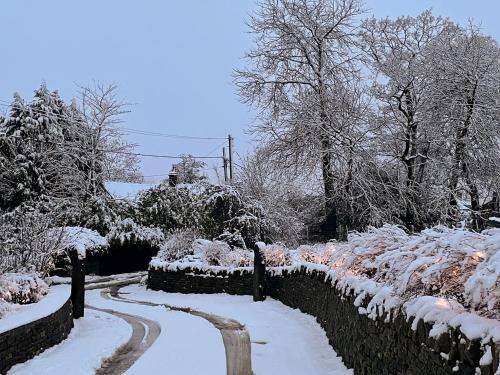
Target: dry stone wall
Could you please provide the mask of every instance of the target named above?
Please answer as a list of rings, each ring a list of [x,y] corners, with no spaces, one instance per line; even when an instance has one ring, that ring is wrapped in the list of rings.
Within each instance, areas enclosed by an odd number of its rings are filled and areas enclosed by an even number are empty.
[[[22,363],[34,357],[46,349],[60,343],[67,337],[73,326],[73,321],[71,299],[67,299],[69,300],[57,311],[45,317],[0,334],[0,374],[6,374],[9,369],[15,364]]]
[[[385,315],[375,320],[359,313],[359,308],[354,305],[355,296],[339,291],[324,272],[308,270],[303,267],[297,270],[277,273],[267,272],[266,287],[268,295],[291,307],[314,316],[325,331],[331,345],[342,358],[347,366],[354,369],[355,374],[370,375],[443,375],[460,374],[473,375],[478,374],[493,375],[499,365],[500,346],[491,344],[493,363],[481,366],[480,361],[484,353],[480,341],[467,339],[458,329],[451,329],[436,339],[429,336],[432,325],[418,320],[416,331],[412,329],[412,318],[408,319],[401,313],[387,320]],[[221,271],[213,272],[209,270],[188,269],[180,270],[167,270],[150,268],[147,286],[154,290],[185,293],[224,293],[242,295],[252,294],[252,270]]]

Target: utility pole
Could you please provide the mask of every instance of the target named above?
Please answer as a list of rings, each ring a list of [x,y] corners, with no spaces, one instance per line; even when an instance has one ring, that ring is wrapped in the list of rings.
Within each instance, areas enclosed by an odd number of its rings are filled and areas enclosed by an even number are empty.
[[[227,148],[223,147],[223,161],[224,179],[225,183],[229,182],[228,181],[228,160],[226,156],[226,149]]]
[[[233,137],[230,135],[228,135],[229,153],[229,180],[231,184],[233,181]]]

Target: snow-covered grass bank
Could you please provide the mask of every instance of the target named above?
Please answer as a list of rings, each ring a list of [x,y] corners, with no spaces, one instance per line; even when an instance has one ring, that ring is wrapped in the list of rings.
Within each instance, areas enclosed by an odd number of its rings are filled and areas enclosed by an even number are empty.
[[[34,358],[22,364],[16,365],[9,371],[7,375],[57,375],[61,374],[82,375],[89,375],[94,374],[95,370],[100,367],[103,360],[113,354],[117,348],[126,343],[130,336],[132,331],[130,327],[125,321],[110,314],[94,310],[86,309],[84,317],[74,321],[75,325],[67,339],[55,346],[46,350]]]
[[[301,375],[306,374],[327,375],[353,374],[343,364],[329,344],[325,333],[313,317],[287,307],[280,302],[269,299],[264,302],[254,303],[250,296],[231,296],[222,294],[208,295],[192,294],[188,295],[159,292],[147,290],[142,286],[133,285],[122,289],[124,298],[168,304],[181,307],[189,307],[206,312],[234,319],[245,325],[250,335],[252,343],[252,368],[257,375],[291,374]],[[197,340],[196,337],[186,337],[187,340]],[[178,374],[189,374],[186,372],[171,372]]]

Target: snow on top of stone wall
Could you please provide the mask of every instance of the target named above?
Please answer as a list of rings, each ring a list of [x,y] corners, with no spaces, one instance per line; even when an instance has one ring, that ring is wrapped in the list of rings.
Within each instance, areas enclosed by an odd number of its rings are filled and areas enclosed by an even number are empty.
[[[10,330],[47,316],[57,311],[66,303],[70,296],[71,288],[69,285],[59,285],[50,287],[47,295],[38,302],[36,303],[24,305],[10,305],[11,307],[0,321],[0,334]]]

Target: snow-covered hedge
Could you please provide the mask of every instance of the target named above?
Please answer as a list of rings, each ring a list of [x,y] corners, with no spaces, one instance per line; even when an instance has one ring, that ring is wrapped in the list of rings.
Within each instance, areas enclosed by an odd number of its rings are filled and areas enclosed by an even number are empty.
[[[66,226],[68,227],[64,227],[54,228],[50,231],[52,236],[61,236],[65,251],[73,249],[77,251],[80,257],[84,257],[88,254],[93,253],[97,253],[105,251],[108,245],[106,238],[102,236],[96,231],[87,228]]]
[[[161,268],[173,265],[185,265],[193,267],[199,267],[210,266],[231,268],[248,267],[253,264],[253,252],[245,249],[232,247],[225,242],[219,241],[211,241],[203,239],[187,240],[178,236],[172,236],[162,247],[157,257],[153,258],[150,264],[151,267]],[[169,245],[172,240],[173,243]]]
[[[239,248],[232,248],[227,243],[219,241],[213,241],[206,246],[204,254],[204,260],[211,266],[238,267],[247,267],[253,265],[253,259],[252,257],[253,253],[247,250]]]
[[[455,311],[469,309],[485,317],[500,319],[500,229],[490,229],[479,233],[439,226],[425,230],[415,235],[409,235],[400,227],[393,225],[386,225],[380,228],[371,228],[365,233],[354,232],[349,235],[347,243],[332,242],[321,244],[302,246],[295,250],[290,250],[280,244],[260,246],[267,267],[278,267],[274,272],[279,272],[278,268],[292,270],[303,265],[312,270],[316,269],[326,272],[338,283],[339,287],[355,291],[360,301],[367,295],[375,296],[367,313],[378,311],[378,306],[383,306],[383,312],[410,302],[414,303],[420,297],[430,297],[435,305],[448,306]],[[201,246],[203,255],[191,260],[191,266],[202,268],[217,266],[235,267],[253,264],[244,258],[252,252],[244,252],[243,261],[232,259],[227,262],[226,257],[238,258],[238,254],[225,243],[207,241]],[[165,259],[156,259],[154,265],[161,268],[167,263],[170,270],[173,266]],[[176,262],[180,266],[186,259]]]
[[[183,229],[185,230],[175,230],[168,236],[166,241],[161,245],[158,253],[158,257],[168,261],[174,261],[182,259],[189,255],[193,255],[193,243],[196,238],[196,232],[189,230]]]
[[[7,274],[0,275],[0,304],[3,304],[5,309],[5,304],[11,303],[16,304],[29,304],[38,302],[42,297],[48,293],[48,285],[40,278],[34,274],[5,273]]]
[[[404,300],[423,295],[450,298],[473,309],[480,310],[484,315],[500,317],[500,230],[492,229],[477,233],[459,229],[452,229],[440,226],[425,230],[416,235],[409,235],[401,228],[391,225],[387,225],[381,228],[371,228],[367,233],[353,233],[349,235],[348,242],[336,245],[330,256],[329,266],[341,277],[356,277],[367,278],[390,287],[396,295]]]
[[[109,232],[106,236],[106,239],[110,244],[115,243],[121,244],[128,243],[145,243],[153,247],[159,247],[165,241],[165,237],[162,231],[158,228],[153,228],[140,225],[129,218],[121,220],[117,221],[112,224]]]
[[[264,264],[269,267],[277,267],[288,266],[292,265],[292,259],[289,250],[282,244],[271,244],[273,245],[260,246],[260,250],[263,256]]]
[[[325,245],[324,244],[306,245],[302,245],[297,248],[297,254],[300,260],[309,263],[313,263],[327,265],[329,264],[334,252],[335,248],[335,243],[330,242]]]
[[[53,267],[53,254],[59,251],[63,248],[62,239],[61,235],[55,235],[51,230],[54,220],[54,216],[29,207],[21,207],[13,211],[0,216],[0,273],[13,272],[25,272],[23,273],[35,272],[44,275],[48,274]]]

